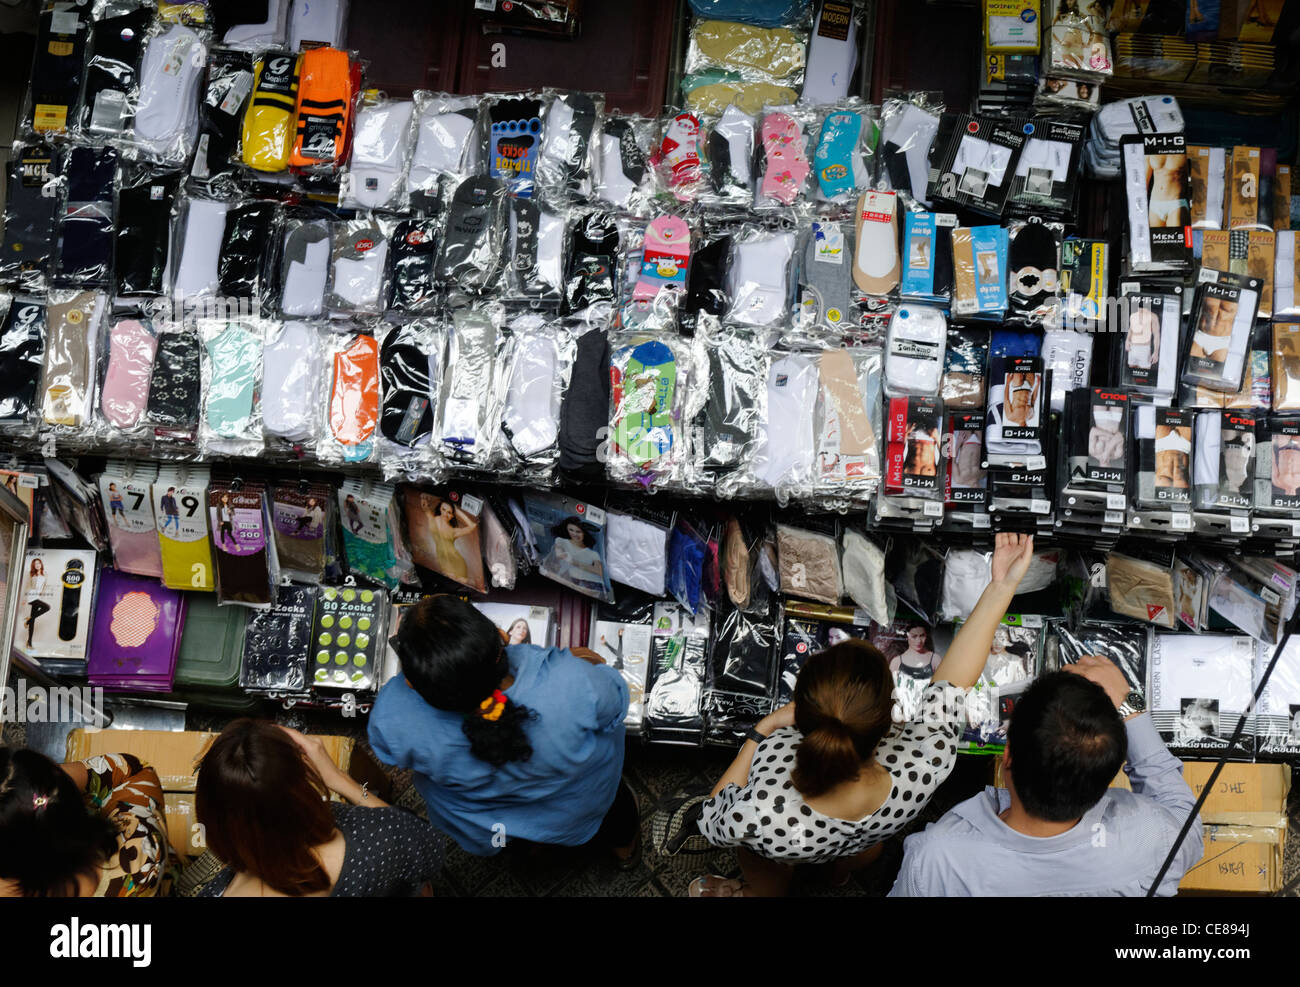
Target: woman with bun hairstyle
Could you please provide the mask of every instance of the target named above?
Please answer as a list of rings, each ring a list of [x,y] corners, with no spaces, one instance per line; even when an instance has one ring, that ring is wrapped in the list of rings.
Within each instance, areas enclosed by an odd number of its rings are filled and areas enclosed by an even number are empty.
[[[793,702],[761,719],[704,805],[698,828],[713,846],[737,848],[742,879],[703,876],[691,884],[690,894],[697,897],[780,896],[787,893],[797,863],[833,863],[835,883],[846,883],[852,871],[874,860],[882,843],[911,823],[954,767],[957,743],[967,723],[966,696],[980,677],[991,650],[994,633],[1033,557],[1032,536],[997,534],[991,581],[926,686],[917,715],[903,723],[888,662],[870,642],[847,640],[809,657],[798,674]]]
[[[629,690],[621,674],[588,649],[545,648],[525,643],[509,644],[506,634],[466,601],[450,595],[427,597],[404,612],[398,633],[390,640],[403,670],[380,690],[369,720],[369,741],[382,761],[413,770],[415,784],[427,804],[430,820],[469,853],[490,857],[512,841],[573,846],[593,843],[611,851],[623,867],[637,864],[639,814],[635,798],[621,779]]]

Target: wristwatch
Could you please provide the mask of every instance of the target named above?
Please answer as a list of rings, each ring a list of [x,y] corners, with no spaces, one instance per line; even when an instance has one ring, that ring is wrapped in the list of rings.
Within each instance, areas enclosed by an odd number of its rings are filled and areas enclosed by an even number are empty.
[[[1138,691],[1130,691],[1127,695],[1124,700],[1117,708],[1118,712],[1124,720],[1136,714],[1140,714],[1146,710],[1146,705],[1144,697]]]

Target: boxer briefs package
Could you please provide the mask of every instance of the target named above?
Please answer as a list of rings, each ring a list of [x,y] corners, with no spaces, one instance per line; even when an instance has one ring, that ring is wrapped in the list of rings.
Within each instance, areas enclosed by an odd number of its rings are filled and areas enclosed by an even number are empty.
[[[1107,388],[1092,388],[1071,393],[1067,398],[1065,420],[1069,430],[1067,450],[1070,484],[1109,491],[1125,488],[1129,474],[1129,447],[1131,403],[1128,394]]]
[[[1054,412],[1063,412],[1066,396],[1071,390],[1087,386],[1091,378],[1091,367],[1094,338],[1091,334],[1066,330],[1049,329],[1045,332],[1041,351],[1045,370],[1052,376],[1051,407]]]
[[[982,509],[988,500],[987,473],[984,463],[983,444],[985,417],[983,412],[959,412],[950,412],[947,417],[947,434],[952,436],[951,443],[952,453],[948,462],[944,495],[945,506],[951,509]]]
[[[1050,413],[1050,374],[1045,371],[1041,357],[999,351],[996,346],[991,352],[986,434],[986,454],[990,461],[1014,465],[1030,457],[1043,456]]]
[[[1194,468],[1195,497],[1197,509],[1244,509],[1252,506],[1254,496],[1256,455],[1255,448],[1256,418],[1250,411],[1228,410],[1211,410],[1198,413],[1195,425],[1196,445]]]
[[[1171,397],[1176,393],[1182,313],[1181,288],[1143,291],[1141,283],[1131,282],[1121,285],[1121,316],[1125,338],[1123,347],[1118,350],[1120,362],[1118,378],[1122,386],[1156,397]]]
[[[943,404],[935,398],[913,396],[890,398],[887,403],[884,493],[888,495],[905,495],[942,499],[944,492],[943,472],[944,456],[940,434],[943,423]]]
[[[209,472],[206,467],[163,465],[152,485],[152,496],[162,568],[161,582],[172,589],[211,592],[215,591],[215,572],[207,511]]]
[[[1293,415],[1274,415],[1269,417],[1258,435],[1256,473],[1256,511],[1293,516],[1300,512],[1300,419]]]

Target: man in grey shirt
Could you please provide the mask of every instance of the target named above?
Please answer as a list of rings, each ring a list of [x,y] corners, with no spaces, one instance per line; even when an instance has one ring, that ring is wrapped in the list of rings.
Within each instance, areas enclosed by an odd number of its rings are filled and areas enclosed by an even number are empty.
[[[1044,675],[1023,694],[1013,711],[1002,768],[1007,789],[990,788],[954,808],[926,830],[906,838],[903,864],[890,896],[1144,896],[1196,800],[1181,773],[1181,763],[1167,751],[1143,705],[1113,662],[1091,655],[1061,672]],[[1182,877],[1203,855],[1202,824],[1196,819],[1157,892],[1173,896]],[[1122,765],[1129,777],[1132,791],[1107,787]]]

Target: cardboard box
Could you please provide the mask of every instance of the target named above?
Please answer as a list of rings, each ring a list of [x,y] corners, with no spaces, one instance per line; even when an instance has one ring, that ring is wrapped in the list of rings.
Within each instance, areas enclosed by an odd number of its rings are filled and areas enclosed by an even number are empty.
[[[187,857],[193,857],[202,854],[206,847],[197,823],[195,808],[195,796],[190,793],[165,793],[165,810],[169,843],[178,854]]]
[[[1292,774],[1288,765],[1231,763],[1225,765],[1200,811],[1204,829],[1204,856],[1180,882],[1180,892],[1272,894],[1280,890],[1283,882],[1283,857],[1287,828],[1287,802]],[[1183,775],[1198,798],[1214,768],[1214,762],[1185,761]],[[1126,774],[1119,775],[1111,787],[1130,788]]]
[[[78,728],[70,733],[67,743],[67,761],[76,761],[107,753],[130,753],[156,769],[165,792],[191,793],[195,790],[198,764],[219,734],[212,732],[184,732],[117,730],[113,729],[91,732]],[[355,745],[353,738],[325,735],[319,737],[333,761],[343,770],[350,773]]]

